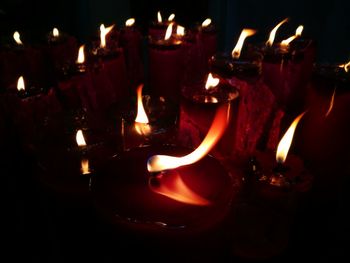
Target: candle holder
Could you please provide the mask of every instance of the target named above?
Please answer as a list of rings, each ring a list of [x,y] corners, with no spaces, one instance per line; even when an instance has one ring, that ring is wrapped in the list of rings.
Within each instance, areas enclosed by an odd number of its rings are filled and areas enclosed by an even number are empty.
[[[177,237],[182,238],[210,232],[218,227],[229,210],[231,200],[235,192],[232,182],[232,178],[215,158],[207,156],[195,164],[162,172],[157,175],[151,174],[147,171],[147,159],[155,154],[183,155],[189,152],[187,148],[171,145],[159,145],[134,148],[114,157],[103,167],[97,171],[97,176],[93,179],[92,189],[97,211],[105,220],[113,225],[120,226],[143,237],[160,237],[164,246]]]
[[[178,129],[179,110],[177,104],[166,98],[147,95],[143,95],[142,99],[146,114],[149,120],[149,123],[139,123],[135,122],[136,114],[136,109],[132,110],[129,106],[122,109],[121,120],[121,135],[124,151],[135,147],[140,147],[148,145],[173,143],[176,137]],[[136,108],[136,103],[133,104]]]

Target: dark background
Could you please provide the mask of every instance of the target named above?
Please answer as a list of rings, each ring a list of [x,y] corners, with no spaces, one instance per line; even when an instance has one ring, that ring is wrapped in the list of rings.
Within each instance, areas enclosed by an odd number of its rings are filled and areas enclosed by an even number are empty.
[[[270,30],[280,21],[286,17],[290,17],[290,22],[282,27],[276,40],[284,39],[293,34],[297,26],[302,23],[305,27],[304,34],[316,40],[318,47],[318,53],[317,60],[323,62],[341,62],[348,61],[350,57],[350,22],[347,16],[350,10],[350,2],[346,0],[322,1],[301,0],[285,1],[271,0],[267,1],[249,0],[203,0],[187,1],[183,0],[169,1],[152,0],[148,1],[124,0],[115,1],[111,0],[72,0],[51,1],[33,0],[29,1],[21,0],[2,0],[0,4],[0,32],[2,38],[12,37],[12,33],[16,30],[24,32],[34,40],[51,30],[55,26],[77,37],[82,42],[86,41],[98,30],[100,23],[110,24],[114,23],[119,27],[123,26],[125,20],[130,17],[135,17],[139,26],[145,31],[147,24],[156,18],[156,12],[160,9],[165,19],[172,13],[176,13],[176,20],[187,27],[197,22],[202,22],[206,17],[210,17],[220,30],[220,42],[219,49],[224,50],[232,50],[242,28],[249,27],[257,29],[259,33],[249,41],[265,41]]]

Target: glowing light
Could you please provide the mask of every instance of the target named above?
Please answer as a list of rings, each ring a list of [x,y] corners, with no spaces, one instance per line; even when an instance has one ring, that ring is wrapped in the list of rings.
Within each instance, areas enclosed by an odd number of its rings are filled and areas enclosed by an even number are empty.
[[[106,37],[109,32],[113,29],[114,25],[114,24],[106,28],[105,28],[104,24],[101,24],[100,29],[100,46],[101,48],[105,48],[106,46]]]
[[[17,85],[17,89],[18,91],[23,90],[25,90],[25,85],[23,76],[21,76],[18,78]]]
[[[79,64],[83,64],[85,61],[84,49],[84,45],[81,45],[79,49],[78,54],[77,61],[75,61]]]
[[[76,140],[77,144],[79,147],[83,147],[87,145],[81,129],[79,129],[76,134]]]
[[[143,84],[140,84],[137,89],[137,117],[136,115],[134,126],[137,133],[141,135],[148,135],[151,131],[151,129],[149,125],[149,120],[145,111],[143,104],[142,98],[142,94]]]
[[[81,172],[83,175],[90,174],[89,161],[88,159],[82,159],[81,162]]]
[[[135,21],[135,19],[133,18],[128,18],[130,19],[126,20],[125,25],[126,27],[130,27],[134,25]]]
[[[164,40],[167,40],[171,37],[173,29],[173,23],[170,23],[167,28],[165,35]]]
[[[304,28],[303,25],[299,25],[297,29],[296,30],[295,35],[298,37],[300,37],[302,33]]]
[[[175,14],[171,14],[168,18],[168,21],[171,22],[174,20],[175,16]]]
[[[334,104],[335,95],[336,91],[336,89],[334,89],[330,102],[330,104],[328,110],[325,115],[325,117],[329,117],[328,116],[331,112],[333,108]]]
[[[219,84],[220,80],[219,78],[214,78],[212,75],[212,73],[209,73],[208,76],[205,87],[206,91],[207,90],[211,88],[215,87]]]
[[[207,27],[211,24],[212,20],[209,18],[205,19],[202,23],[202,27]]]
[[[176,35],[177,34],[179,36],[184,36],[185,34],[185,28],[179,25],[177,25]]]
[[[15,40],[18,45],[23,45],[22,41],[21,41],[19,32],[17,31],[15,31],[13,35],[14,40]]]
[[[236,45],[232,51],[232,56],[233,58],[238,59],[240,56],[242,47],[243,47],[244,42],[246,38],[255,34],[256,32],[256,30],[250,29],[243,29],[238,40]]]
[[[158,23],[162,23],[162,17],[160,11],[157,12],[157,17]]]
[[[59,30],[57,28],[53,28],[53,32],[52,32],[54,37],[58,37],[59,35]]]
[[[269,38],[266,43],[267,46],[272,46],[275,38],[276,33],[280,26],[288,21],[288,18],[285,19],[276,25],[271,31],[269,35]]]

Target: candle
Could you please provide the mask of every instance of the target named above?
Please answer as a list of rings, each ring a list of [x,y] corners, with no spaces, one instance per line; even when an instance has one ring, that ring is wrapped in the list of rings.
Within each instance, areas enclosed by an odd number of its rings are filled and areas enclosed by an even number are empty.
[[[130,80],[131,87],[134,88],[143,81],[144,75],[143,65],[142,60],[142,50],[141,48],[142,36],[140,32],[135,25],[135,18],[131,18],[126,21],[125,26],[121,31],[120,36],[120,43],[123,48],[127,68],[128,76]]]
[[[162,97],[159,97],[147,95],[142,96],[143,83],[137,89],[137,111],[134,109],[130,109],[130,106],[125,107],[122,111],[122,119],[121,132],[124,151],[131,148],[157,144],[169,144],[173,143],[177,132],[178,118],[178,110],[177,105]]]
[[[157,20],[152,22],[149,27],[148,30],[148,34],[150,38],[154,39],[158,39],[164,37],[164,35],[170,23],[174,23],[172,24],[175,25],[174,18],[175,18],[175,14],[170,14],[167,20],[163,20],[163,19],[160,11],[157,12]],[[174,26],[173,28],[175,31],[176,26]]]
[[[182,41],[172,36],[173,23],[170,23],[163,39],[150,39],[149,48],[149,74],[150,90],[151,94],[157,96],[162,96],[178,101],[180,94],[180,84],[183,78],[183,68],[184,64],[183,62],[184,58],[183,56]]]
[[[227,124],[228,106],[223,106],[218,112],[206,138],[198,148],[191,152],[186,148],[178,146],[163,145],[133,148],[114,158],[98,171],[92,186],[96,207],[103,217],[115,224],[119,224],[129,229],[136,229],[139,234],[154,235],[159,235],[167,237],[186,236],[196,233],[206,233],[220,224],[227,213],[234,193],[232,178],[218,161],[207,154],[221,137]]]

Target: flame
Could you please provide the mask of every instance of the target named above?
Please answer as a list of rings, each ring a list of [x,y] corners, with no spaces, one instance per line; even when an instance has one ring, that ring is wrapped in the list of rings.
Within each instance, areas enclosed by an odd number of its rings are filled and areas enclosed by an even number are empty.
[[[149,181],[149,185],[150,189],[156,193],[160,194],[177,201],[180,202],[192,205],[204,206],[211,205],[210,201],[202,197],[190,189],[185,183],[178,172],[174,171],[170,172],[160,174],[156,177],[151,177]],[[157,184],[152,184],[152,180],[157,180]]]
[[[205,87],[206,91],[207,90],[211,88],[215,87],[219,84],[220,80],[219,78],[214,78],[212,75],[212,73],[209,73],[208,76],[207,81]]]
[[[306,112],[307,111],[305,111],[294,119],[294,120],[280,141],[277,148],[276,157],[276,161],[279,163],[284,163],[286,159],[293,137],[296,127],[300,120]]]
[[[80,147],[85,146],[87,145],[81,129],[79,129],[76,134],[76,141],[78,146]]]
[[[113,29],[114,25],[114,24],[106,28],[105,28],[104,24],[101,24],[100,29],[100,46],[101,48],[105,48],[106,46],[106,35]]]
[[[280,42],[282,43],[280,43],[283,48],[287,48],[289,46],[290,42],[292,42],[297,36],[298,35],[294,35],[282,41]]]
[[[177,34],[179,36],[184,36],[185,34],[185,27],[183,27],[179,25],[177,25],[176,35]]]
[[[84,45],[81,45],[78,52],[78,57],[76,62],[79,64],[83,64],[85,61],[84,49]]]
[[[218,109],[212,124],[206,136],[200,145],[191,153],[187,155],[181,157],[177,157],[164,155],[155,155],[149,158],[147,164],[147,168],[149,172],[156,172],[163,171],[169,169],[173,169],[181,166],[188,165],[194,163],[198,161],[206,155],[216,144],[223,134],[226,128],[230,118],[230,103],[221,105]]]
[[[150,133],[150,131],[149,120],[145,111],[144,108],[142,100],[142,94],[143,84],[140,84],[137,89],[137,115],[135,119],[135,124],[134,124],[136,132],[141,135],[146,135]]]
[[[165,35],[164,40],[167,40],[171,37],[173,28],[173,23],[170,23],[167,28]]]
[[[241,33],[238,41],[232,52],[232,56],[234,59],[238,59],[240,56],[241,50],[243,46],[243,44],[246,38],[255,34],[256,32],[256,30],[250,29],[243,29]]]
[[[174,20],[175,16],[176,15],[172,13],[168,18],[168,21],[171,22]]]
[[[304,28],[303,25],[299,25],[297,29],[296,30],[295,35],[298,37],[300,37],[302,33]]]
[[[17,85],[17,89],[18,91],[23,90],[24,92],[25,88],[25,85],[23,76],[20,76],[18,79]]]
[[[157,12],[157,17],[158,23],[162,23],[162,17],[160,11]]]
[[[206,27],[210,25],[212,21],[210,20],[212,19],[209,18],[205,19],[202,23],[202,27]]]
[[[81,162],[81,171],[83,175],[89,174],[91,173],[89,167],[89,160],[87,159],[82,159]]]
[[[17,44],[22,45],[23,45],[22,41],[21,41],[19,32],[17,31],[15,31],[13,35],[13,37]]]
[[[54,37],[59,37],[59,30],[57,28],[53,28],[53,32],[52,32]]]
[[[218,103],[218,99],[212,96],[207,96],[204,98],[204,102],[207,103]]]
[[[339,65],[340,68],[344,68],[345,72],[348,72],[350,68],[350,60],[348,63]]]
[[[330,102],[330,104],[328,110],[325,115],[325,117],[329,117],[328,116],[332,110],[334,105],[334,101],[335,97],[336,89],[334,89]]]
[[[272,46],[275,38],[276,33],[279,27],[283,24],[288,21],[288,18],[286,18],[275,26],[270,33],[269,38],[266,43],[267,46]]]
[[[135,21],[135,18],[130,18],[126,20],[125,25],[126,27],[130,27],[134,25]]]

